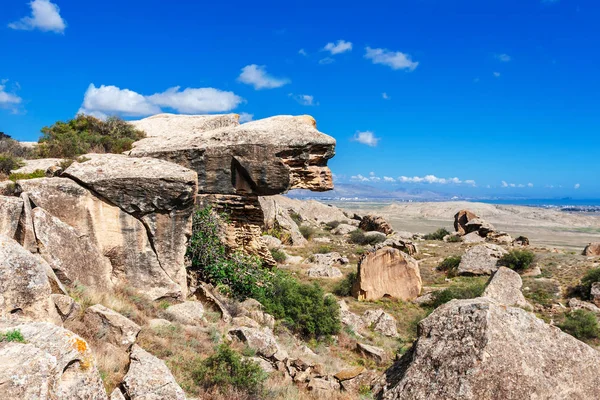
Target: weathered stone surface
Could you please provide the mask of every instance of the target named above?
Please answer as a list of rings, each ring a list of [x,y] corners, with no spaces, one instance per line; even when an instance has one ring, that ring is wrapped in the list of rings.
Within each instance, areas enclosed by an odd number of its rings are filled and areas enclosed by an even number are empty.
[[[531,310],[532,306],[527,302],[521,291],[522,284],[522,280],[518,273],[506,267],[500,267],[494,274],[487,286],[483,294],[483,296],[491,298],[501,304],[509,306],[515,306]]]
[[[344,275],[339,268],[331,266],[313,266],[307,270],[307,275],[312,278],[338,278]]]
[[[345,235],[349,234],[357,229],[357,227],[353,225],[342,223],[335,228],[331,230],[331,233],[335,235]]]
[[[227,323],[231,322],[232,317],[224,303],[224,299],[223,299],[216,293],[211,285],[201,282],[194,293],[194,297],[200,301],[203,305],[211,308],[215,311],[220,313],[223,321]]]
[[[62,322],[57,312],[50,296],[52,291],[46,271],[47,267],[45,261],[33,255],[14,240],[0,233],[0,317],[18,316],[39,321],[47,321],[59,324]]]
[[[346,380],[341,382],[341,386],[344,391],[350,393],[354,395],[360,395],[361,391],[365,388],[370,388],[377,380],[381,375],[378,371],[374,370],[367,370],[359,375],[352,379]]]
[[[249,298],[240,304],[241,308],[240,315],[246,316],[257,322],[261,326],[265,326],[273,330],[275,323],[275,318],[271,315],[265,312],[264,313],[264,308],[261,303],[253,299]]]
[[[358,353],[359,353],[364,357],[372,359],[378,364],[383,364],[387,359],[387,357],[384,350],[378,347],[361,343],[357,343],[356,349]]]
[[[263,241],[266,245],[269,250],[281,249],[282,245],[282,241],[279,239],[275,237],[268,235],[263,235],[262,238]]]
[[[499,268],[498,261],[507,251],[497,245],[486,243],[487,244],[478,245],[471,248],[463,255],[457,271],[459,275],[490,275]]]
[[[33,218],[31,205],[31,201],[26,193],[21,193],[20,197],[23,201],[23,212],[21,213],[15,238],[23,247],[33,253],[38,253],[38,247],[33,224]]]
[[[324,254],[319,253],[311,255],[306,261],[307,264],[313,264],[317,266],[326,267],[330,267],[336,265],[343,265],[348,263],[348,259],[344,257],[338,252],[331,252],[329,253],[322,253]]]
[[[264,228],[267,230],[281,231],[284,235],[286,244],[297,246],[305,246],[308,242],[299,231],[299,228],[295,221],[291,218],[289,209],[282,206],[280,200],[278,200],[284,196],[271,196],[267,197],[259,197],[260,206],[263,210],[264,222]]]
[[[338,382],[334,380],[329,380],[322,378],[312,378],[307,386],[307,388],[310,392],[314,392],[319,397],[323,396],[327,397],[340,390],[340,386]]]
[[[335,374],[334,377],[340,381],[344,381],[352,379],[363,373],[365,370],[365,368],[361,366],[359,366],[352,368],[343,370]]]
[[[40,170],[45,172],[52,167],[58,166],[63,160],[58,158],[47,158],[45,159],[36,159],[24,160],[24,166],[17,169],[10,171],[13,173],[26,174],[30,174]]]
[[[204,309],[203,305],[198,301],[186,301],[182,303],[170,306],[166,309],[166,313],[172,318],[176,321],[182,324],[187,325],[201,325],[203,321]]]
[[[362,219],[359,225],[359,228],[367,232],[375,231],[380,232],[386,235],[392,234],[394,231],[390,224],[386,221],[383,217],[375,215],[365,215]]]
[[[16,238],[17,229],[21,214],[23,211],[23,200],[18,197],[0,196],[0,233],[11,238]]]
[[[282,361],[288,358],[287,352],[285,350],[281,349],[272,333],[267,330],[262,330],[254,328],[244,327],[240,327],[229,330],[229,334],[243,342],[256,351],[258,355],[267,358],[272,358],[278,361]]]
[[[106,400],[107,396],[99,373],[95,365],[92,353],[86,342],[74,333],[50,323],[40,322],[0,321],[0,332],[19,330],[28,344],[0,344],[0,383],[0,399],[48,399],[81,400]]]
[[[169,370],[163,361],[150,354],[137,345],[133,345],[130,356],[130,366],[128,371],[122,382],[122,388],[127,398],[131,400],[186,400],[185,393],[177,383]]]
[[[360,316],[350,311],[348,305],[343,299],[338,302],[340,311],[340,321],[345,325],[351,327],[354,332],[357,333],[362,329],[364,325],[364,321],[362,320]]]
[[[418,250],[415,244],[411,241],[407,239],[395,235],[388,238],[383,242],[375,246],[376,251],[377,250],[384,247],[389,247],[397,249],[403,252],[412,256],[418,254]]]
[[[531,399],[591,399],[600,397],[600,353],[557,328],[546,324],[532,314],[519,308],[502,306],[487,297],[467,300],[454,300],[440,307],[420,323],[418,338],[412,349],[390,368],[374,391],[381,399],[429,399],[433,400],[506,399],[510,400]]]
[[[568,303],[569,307],[573,310],[578,310],[582,309],[583,310],[590,311],[598,315],[600,315],[600,308],[598,307],[594,304],[574,298],[571,298]]]
[[[586,246],[583,252],[583,255],[592,257],[599,256],[600,256],[600,242],[593,242],[595,243],[591,243]]]
[[[206,130],[206,120],[197,125],[189,117],[162,114],[132,123],[137,127],[151,133],[149,137],[134,143],[129,155],[136,157],[148,156],[174,162],[196,171],[198,175],[200,193],[213,194],[232,194],[251,193],[259,195],[272,195],[286,192],[293,188],[309,189],[321,191],[331,189],[333,184],[330,170],[326,166],[327,160],[334,156],[335,139],[317,131],[315,119],[308,116],[276,116],[239,125],[231,122],[231,117],[222,117],[225,121],[220,128]]]
[[[3,196],[15,196],[15,192],[16,186],[13,181],[6,180],[8,181],[4,181],[0,182],[0,195]]]
[[[591,285],[591,287],[590,296],[593,303],[600,307],[600,282],[596,282]]]
[[[375,310],[366,310],[361,319],[366,327],[371,327],[375,331],[389,337],[398,337],[397,325],[395,318],[381,309]]]
[[[485,237],[491,232],[495,230],[493,226],[485,221],[475,214],[467,210],[460,210],[454,217],[454,227],[457,233],[462,236],[473,232],[477,232],[481,237]]]
[[[52,294],[51,297],[60,316],[63,322],[69,320],[75,319],[78,315],[82,307],[77,303],[69,296],[61,294]]]
[[[111,394],[110,399],[111,400],[126,400],[126,399],[121,390],[119,389],[121,388],[115,388]]]
[[[86,309],[84,315],[83,321],[89,329],[95,332],[95,337],[99,340],[108,342],[122,349],[127,350],[135,343],[137,336],[141,329],[138,325],[124,316],[100,304],[97,304]]]
[[[509,245],[513,243],[515,241],[514,240],[511,235],[505,232],[502,232],[495,231],[488,233],[485,240],[490,241],[496,243]]]
[[[42,257],[46,260],[62,283],[66,285],[71,285],[78,283],[100,290],[110,290],[113,285],[111,280],[112,272],[112,267],[109,260],[103,255],[93,242],[72,227],[53,216],[38,206],[32,212],[35,231]]]
[[[352,289],[352,294],[359,299],[364,300],[376,300],[385,297],[390,297],[405,300],[410,300],[418,297],[422,285],[418,263],[417,261],[408,255],[396,249],[386,247],[369,253],[360,260],[358,268],[358,277]]]
[[[67,178],[41,178],[19,181],[18,183],[22,191],[26,193],[34,204],[74,228],[83,236],[87,237],[111,262],[113,278],[134,288],[142,290],[150,297],[154,299],[165,297],[181,297],[186,289],[176,283],[162,267],[152,247],[147,230],[139,220],[115,206],[111,205],[95,196],[88,190]],[[167,267],[178,269],[177,276],[185,276],[185,265],[171,265]]]
[[[485,241],[485,238],[479,235],[479,234],[476,230],[475,232],[471,232],[462,236],[462,242],[468,244],[481,243]]]

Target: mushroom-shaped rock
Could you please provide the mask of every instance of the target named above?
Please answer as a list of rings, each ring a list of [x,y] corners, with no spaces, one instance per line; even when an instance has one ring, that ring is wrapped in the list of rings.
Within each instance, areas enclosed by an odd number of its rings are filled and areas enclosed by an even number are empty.
[[[410,300],[416,298],[420,294],[422,283],[418,263],[415,259],[397,249],[385,247],[365,255],[359,262],[357,279],[354,284],[352,290],[352,294],[359,299],[364,300],[376,300],[385,297],[390,297],[405,300]]]
[[[502,399],[514,400],[527,399],[591,399],[600,398],[600,353],[584,343],[539,319],[533,314],[524,310],[499,304],[493,300],[484,297],[467,300],[453,300],[441,306],[419,324],[418,337],[412,348],[388,370],[373,391],[380,398],[386,400],[410,400],[414,399],[449,400]]]

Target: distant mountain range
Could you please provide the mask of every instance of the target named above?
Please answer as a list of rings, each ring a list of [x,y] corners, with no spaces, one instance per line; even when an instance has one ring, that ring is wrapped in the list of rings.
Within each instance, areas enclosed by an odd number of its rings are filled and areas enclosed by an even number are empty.
[[[391,191],[363,184],[336,184],[334,190],[325,192],[312,192],[308,190],[294,190],[288,193],[288,196],[293,198],[304,199],[312,198],[317,199],[326,199],[347,200],[354,199],[358,200],[377,199],[427,201],[436,201],[451,200],[452,196],[450,195],[423,189],[399,189]]]

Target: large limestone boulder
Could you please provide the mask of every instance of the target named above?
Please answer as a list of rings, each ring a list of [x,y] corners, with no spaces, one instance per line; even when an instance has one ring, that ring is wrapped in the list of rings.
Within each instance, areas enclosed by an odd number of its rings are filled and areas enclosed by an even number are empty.
[[[168,307],[165,312],[174,320],[182,324],[192,326],[199,325],[203,324],[204,308],[201,302],[197,301],[185,301],[185,302],[178,304],[173,305]]]
[[[466,210],[460,210],[454,217],[454,227],[457,233],[462,236],[473,232],[477,232],[481,237],[485,237],[491,232],[495,231],[495,228],[489,223],[470,211]]]
[[[393,235],[385,240],[385,241],[376,245],[374,249],[379,249],[385,247],[391,247],[399,250],[409,255],[413,256],[418,253],[418,249],[414,243],[410,240],[401,237],[397,235]]]
[[[531,310],[532,306],[527,302],[521,291],[522,283],[522,279],[518,273],[506,267],[500,267],[494,274],[487,286],[483,294],[483,296],[493,299],[499,303],[509,306],[515,306]]]
[[[108,258],[112,266],[112,276],[116,281],[144,291],[150,297],[154,299],[165,297],[181,297],[185,295],[186,287],[176,283],[184,280],[186,274],[184,265],[161,265],[149,237],[149,233],[142,222],[119,208],[104,201],[70,179],[66,178],[42,178],[18,181],[19,188],[26,193],[35,206],[40,207],[53,216],[72,227],[84,238],[88,238],[92,245],[96,246],[104,256]],[[185,233],[173,232],[178,235]]]
[[[246,344],[252,349],[256,351],[258,355],[267,359],[273,359],[277,361],[283,361],[289,357],[286,351],[280,347],[271,331],[267,329],[260,329],[242,326],[230,330],[229,334]]]
[[[600,256],[600,242],[595,242],[587,245],[584,250],[583,255],[592,257],[599,256]]]
[[[100,290],[110,290],[113,285],[111,281],[112,267],[108,258],[104,256],[95,244],[71,226],[38,207],[32,210],[33,219],[36,237],[40,246],[40,252],[42,256],[49,264],[62,283],[66,285],[71,285],[78,283]]]
[[[16,321],[0,321],[0,333],[16,330],[22,334],[26,344],[16,343],[0,343],[0,399],[44,399],[79,400],[104,400],[108,399],[91,351],[85,340],[65,329],[49,323],[39,322],[32,323]]]
[[[138,334],[142,328],[138,325],[124,316],[100,304],[97,304],[86,309],[84,314],[83,321],[87,328],[94,332],[96,339],[110,343],[124,350],[128,350],[135,342]]]
[[[510,400],[533,399],[589,399],[600,398],[600,353],[557,328],[547,324],[533,314],[519,308],[507,307],[487,298],[478,298],[467,300],[453,300],[437,309],[419,324],[418,338],[411,350],[407,353],[388,370],[374,391],[381,399],[394,400],[428,399],[453,400],[505,399]]]
[[[57,158],[46,158],[44,159],[32,159],[23,161],[24,165],[17,169],[11,171],[11,173],[22,174],[30,174],[40,170],[46,172],[50,168],[57,167],[64,160]]]
[[[416,298],[420,293],[422,285],[418,263],[415,259],[397,249],[386,247],[366,254],[360,261],[358,267],[358,277],[352,288],[352,294],[359,299],[364,300],[376,300],[386,297],[390,297],[405,300],[410,300]]]
[[[186,396],[163,361],[150,354],[137,345],[133,345],[130,356],[130,367],[121,385],[127,399],[134,400],[185,400]]]
[[[380,232],[386,235],[392,234],[394,231],[390,224],[386,221],[383,217],[375,215],[365,215],[362,219],[359,225],[359,228],[367,232],[375,231]]]
[[[457,270],[458,275],[490,275],[499,269],[498,260],[508,251],[497,245],[487,243],[472,247],[463,255]]]
[[[62,323],[51,298],[52,290],[47,273],[48,266],[44,260],[35,256],[21,246],[14,240],[0,233],[0,317],[16,316],[39,321],[47,321],[59,324]]]
[[[0,196],[0,233],[14,239],[17,233],[18,225],[23,208],[23,201],[20,197]]]

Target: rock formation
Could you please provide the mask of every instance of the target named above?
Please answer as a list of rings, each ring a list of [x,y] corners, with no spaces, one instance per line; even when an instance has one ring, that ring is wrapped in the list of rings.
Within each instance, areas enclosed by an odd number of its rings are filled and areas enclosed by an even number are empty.
[[[583,252],[583,255],[593,257],[600,256],[600,242],[593,242],[595,243],[591,243],[586,246]]]
[[[461,261],[456,272],[460,275],[490,275],[499,268],[498,261],[507,251],[497,245],[487,243],[472,247],[462,256]]]
[[[418,297],[421,290],[421,280],[420,273],[417,261],[408,255],[396,249],[389,247],[385,247],[365,255],[359,262],[357,279],[352,288],[352,294],[359,299],[364,300],[376,300],[385,297],[390,297],[405,300],[410,300]]]
[[[531,310],[532,306],[527,302],[521,291],[522,284],[522,280],[518,273],[506,267],[500,267],[494,274],[487,286],[483,294],[483,296],[491,298],[501,304],[519,307]]]
[[[383,217],[374,215],[365,215],[362,219],[359,225],[359,228],[367,232],[375,231],[380,232],[386,235],[392,234],[394,231],[390,224],[386,221]]]

